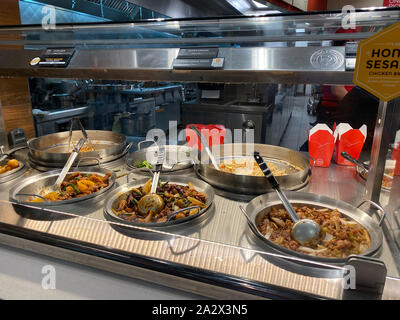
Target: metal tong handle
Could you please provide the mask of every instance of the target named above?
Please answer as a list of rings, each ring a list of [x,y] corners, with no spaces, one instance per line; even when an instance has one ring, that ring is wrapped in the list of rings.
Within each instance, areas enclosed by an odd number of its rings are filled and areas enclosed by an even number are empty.
[[[59,176],[54,185],[53,188],[55,190],[59,189],[65,177],[69,171],[71,167],[79,153],[80,150],[84,144],[86,140],[82,138],[81,138],[75,147],[67,161]]]
[[[216,161],[211,151],[207,141],[206,139],[200,131],[199,129],[194,126],[190,126],[190,129],[194,130],[200,139],[202,144],[208,155],[215,169],[219,171],[220,170]]]
[[[24,149],[28,147],[28,145],[23,145],[25,146],[16,147],[12,149],[11,149],[3,154],[0,154],[0,162],[7,158],[8,157],[15,152],[19,150],[20,150]]]
[[[85,139],[88,143],[93,149],[93,151],[96,151],[94,144],[92,143],[82,123],[80,119],[78,118],[76,118],[76,120],[78,123],[81,129],[83,135]]]
[[[354,158],[347,153],[348,152],[343,151],[341,154],[344,158],[348,160],[364,170],[369,171],[369,166],[366,164]],[[387,178],[392,179],[394,178],[390,175],[386,173],[382,174]]]
[[[259,231],[254,224],[248,215],[245,209],[240,205],[239,204],[239,208],[245,217],[249,225],[252,230],[256,235],[260,233]]]
[[[277,194],[281,201],[291,218],[294,223],[300,220],[300,219],[298,215],[290,203],[285,194],[281,191],[280,186],[267,164],[265,163],[263,159],[260,155],[259,152],[255,151],[254,154],[254,158],[261,170],[268,180],[272,187],[277,193]]]
[[[166,221],[167,222],[171,221],[174,217],[175,218],[178,213],[183,212],[188,210],[197,209],[198,209],[198,212],[202,211],[200,210],[202,209],[198,206],[191,206],[189,207],[183,208],[176,211],[169,215]]]
[[[85,140],[85,142],[87,141],[92,147],[94,151],[96,151],[94,145],[91,141],[80,119],[75,117],[71,119],[71,124],[69,132],[69,140],[68,147],[70,147],[72,138],[72,133],[73,125],[74,121],[78,123],[79,126]]]
[[[368,171],[369,170],[369,166],[362,162],[354,158],[347,153],[347,152],[344,151],[341,153],[342,157],[343,157],[357,166],[362,168],[363,169]]]
[[[165,146],[158,146],[158,150],[157,161],[155,165],[153,178],[151,187],[150,194],[152,194],[156,193],[157,188],[161,172],[165,157]]]

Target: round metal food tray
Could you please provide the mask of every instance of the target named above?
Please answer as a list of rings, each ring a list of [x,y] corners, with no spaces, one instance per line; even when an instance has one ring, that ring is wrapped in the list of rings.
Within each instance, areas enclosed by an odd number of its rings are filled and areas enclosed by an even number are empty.
[[[63,167],[69,157],[71,152],[68,148],[69,136],[69,132],[63,132],[55,133],[28,140],[29,153],[28,156],[31,161],[42,166],[53,167]],[[99,159],[100,163],[105,163],[119,158],[125,154],[131,145],[126,146],[126,137],[122,134],[110,131],[92,130],[87,130],[88,137],[94,146],[97,147],[96,151],[80,152],[77,158],[76,162],[81,161],[81,165],[93,164],[93,159]],[[82,131],[72,131],[72,143],[76,143],[82,136]]]
[[[325,196],[302,192],[284,192],[293,206],[310,206],[318,209],[323,208],[336,209],[345,217],[355,221],[365,228],[369,234],[371,241],[369,249],[360,255],[367,256],[373,255],[378,252],[381,247],[383,239],[383,233],[381,227],[385,215],[384,211],[382,217],[379,223],[358,207],[365,203],[363,201],[357,208],[351,205],[342,201],[336,200]],[[260,239],[268,248],[272,248],[279,252],[290,255],[299,257],[305,260],[310,260],[328,263],[339,264],[344,264],[347,258],[338,258],[320,257],[309,255],[285,248],[274,243],[265,238],[258,230],[257,226],[265,216],[274,207],[283,208],[281,201],[275,193],[268,193],[255,198],[246,206],[246,211],[255,228],[251,228],[256,237]],[[382,208],[368,201],[371,204],[383,211]]]
[[[167,173],[179,171],[187,169],[193,167],[194,151],[193,149],[187,146],[181,145],[165,145],[165,160],[163,165],[162,172]],[[135,170],[139,172],[148,173],[152,169],[142,168],[138,168],[133,165],[134,162],[139,161],[144,161],[146,160],[153,165],[156,163],[159,148],[155,146],[152,146],[147,148],[138,150],[127,155],[126,160],[126,164],[130,169]]]
[[[21,204],[26,204],[31,206],[46,207],[65,205],[87,200],[99,196],[103,194],[112,188],[116,180],[116,175],[112,171],[100,168],[91,168],[82,170],[70,171],[67,176],[75,172],[80,172],[84,174],[88,174],[93,173],[101,175],[105,175],[108,171],[112,173],[109,179],[109,183],[107,187],[86,196],[60,201],[38,202],[32,202],[28,200],[31,195],[40,195],[43,189],[53,186],[61,172],[61,170],[55,170],[30,176],[21,181],[10,190],[9,195],[10,201]]]
[[[299,152],[285,148],[276,146],[260,144],[228,144],[219,146],[219,149],[213,149],[212,153],[222,153],[216,159],[217,163],[228,159],[232,159],[253,157],[252,151],[258,151],[265,161],[269,161],[279,165],[281,170],[283,164],[287,163],[287,175],[277,176],[276,178],[282,188],[286,190],[297,190],[302,188],[308,183],[312,170],[309,157]],[[264,176],[257,176],[239,175],[215,169],[213,165],[206,163],[208,159],[205,154],[206,159],[202,159],[202,164],[195,164],[195,170],[199,177],[215,187],[227,191],[239,194],[258,195],[273,191],[269,183]],[[301,169],[293,173],[293,167]],[[227,156],[223,153],[232,153]]]
[[[130,182],[119,187],[110,194],[105,201],[104,210],[105,214],[117,221],[127,225],[137,226],[147,228],[161,228],[181,224],[195,219],[203,215],[210,207],[214,200],[215,193],[212,187],[206,183],[198,179],[184,176],[161,176],[161,181],[168,182],[172,184],[187,185],[190,181],[197,191],[205,193],[207,198],[206,207],[202,209],[197,213],[188,217],[176,220],[172,220],[168,222],[158,223],[146,223],[130,222],[123,219],[112,211],[117,208],[117,200],[122,196],[123,196],[133,188],[136,188],[144,185],[148,180],[148,178],[143,179]]]

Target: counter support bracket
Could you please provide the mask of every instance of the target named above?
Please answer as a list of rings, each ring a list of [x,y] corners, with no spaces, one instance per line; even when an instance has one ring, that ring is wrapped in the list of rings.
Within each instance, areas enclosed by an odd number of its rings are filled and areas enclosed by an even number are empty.
[[[374,258],[352,255],[347,258],[345,266],[346,266],[347,272],[344,276],[344,285],[343,299],[366,299],[370,300],[381,299],[385,284],[386,281],[387,269],[384,262]],[[348,285],[348,287],[344,286]]]

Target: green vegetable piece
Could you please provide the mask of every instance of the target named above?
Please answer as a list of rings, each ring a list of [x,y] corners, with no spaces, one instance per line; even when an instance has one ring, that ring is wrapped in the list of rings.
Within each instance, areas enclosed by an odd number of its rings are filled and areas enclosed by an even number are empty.
[[[70,183],[66,186],[71,186],[77,194],[80,194],[81,193],[79,189],[75,184]]]

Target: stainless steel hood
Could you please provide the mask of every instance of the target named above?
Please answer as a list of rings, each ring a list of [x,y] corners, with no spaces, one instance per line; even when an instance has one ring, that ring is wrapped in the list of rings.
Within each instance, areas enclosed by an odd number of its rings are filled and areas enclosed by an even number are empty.
[[[174,48],[164,49],[160,48],[150,49],[115,49],[77,50],[71,62],[67,68],[46,68],[29,66],[29,61],[43,53],[39,50],[11,51],[0,51],[0,75],[7,76],[65,78],[76,78],[85,79],[90,78],[114,80],[158,81],[199,82],[264,83],[270,82],[279,83],[329,83],[346,84],[352,82],[352,72],[345,72],[344,48],[320,48],[316,47],[302,48],[220,48],[219,56],[225,58],[225,64],[223,69],[215,70],[173,70],[173,63],[178,54],[179,49]],[[315,65],[312,61],[313,56],[326,52],[326,50],[330,50],[339,56],[337,65]]]

